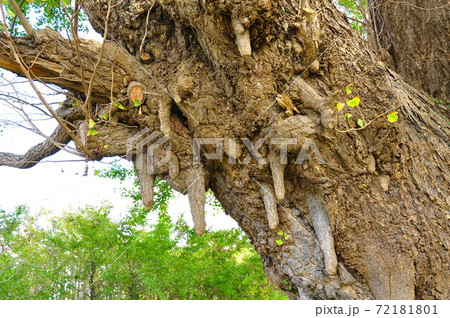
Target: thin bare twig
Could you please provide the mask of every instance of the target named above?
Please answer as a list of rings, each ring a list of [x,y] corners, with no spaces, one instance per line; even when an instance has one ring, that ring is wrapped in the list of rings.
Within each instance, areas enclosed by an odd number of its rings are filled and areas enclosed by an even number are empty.
[[[368,122],[362,127],[355,128],[351,128],[344,131],[343,131],[336,129],[335,130],[340,133],[347,133],[349,132],[361,130],[366,128],[375,121],[379,118],[386,115],[390,112],[392,111],[392,109],[378,115],[374,118]]]
[[[149,19],[150,13],[155,3],[155,0],[154,0],[150,6],[147,13],[146,19],[146,23],[144,35],[141,42],[139,50],[139,53],[142,53],[144,43],[146,39],[148,33],[148,29]]]
[[[62,120],[48,103],[42,93],[38,88],[34,82],[29,70],[25,65],[22,59],[10,34],[5,27],[5,32],[10,44],[10,49],[13,56],[15,60],[18,64],[21,70],[28,80],[28,82],[44,105],[52,116],[56,119],[59,124],[67,133],[80,149],[89,157],[93,159],[97,158],[91,153],[91,152],[74,133],[66,124],[63,119]],[[1,13],[4,25],[7,25],[5,14],[2,8]]]
[[[79,40],[78,35],[78,15],[75,11],[76,19],[74,23],[73,20],[66,8],[63,5],[63,10],[65,14],[68,18],[70,22],[71,26],[71,31],[74,38],[75,46],[75,50],[77,55],[77,59],[80,66],[80,71],[81,83],[85,92],[89,91],[88,90],[88,85],[86,84],[85,77],[85,71],[83,62],[81,56],[81,52]],[[88,110],[83,107],[82,108],[83,112],[85,113],[86,117],[90,117]]]
[[[103,40],[100,51],[98,60],[95,65],[94,68],[93,73],[90,80],[85,102],[83,108],[87,109],[89,117],[90,119],[92,116],[92,111],[91,98],[93,87],[94,82],[98,69],[99,66],[103,57],[103,54],[105,45],[108,35],[109,24],[109,20],[111,13],[112,6],[111,5],[111,0],[109,0],[108,3],[108,7],[107,14],[105,18],[105,24]]]

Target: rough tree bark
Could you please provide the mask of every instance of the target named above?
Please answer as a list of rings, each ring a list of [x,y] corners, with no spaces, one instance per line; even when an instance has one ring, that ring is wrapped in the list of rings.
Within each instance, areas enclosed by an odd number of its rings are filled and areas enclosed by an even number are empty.
[[[86,137],[87,118],[70,121],[96,158],[127,154],[139,169],[151,152],[161,164],[146,168],[139,178],[147,192],[155,176],[164,179],[177,190],[188,193],[198,234],[204,231],[203,217],[204,189],[210,188],[232,218],[238,222],[262,257],[266,274],[273,283],[294,299],[445,299],[449,297],[449,159],[448,128],[439,116],[428,112],[429,100],[381,62],[365,41],[357,36],[329,0],[310,0],[301,8],[303,1],[281,0],[275,1],[143,0],[112,3],[114,7],[109,22],[109,34],[93,89],[94,117],[100,119],[94,128],[100,133]],[[32,71],[41,80],[58,84],[80,99],[85,93],[81,80],[81,66],[88,81],[99,56],[100,44],[81,40],[81,59],[77,58],[74,43],[48,31],[41,31],[32,39],[14,39],[18,48],[33,65]],[[103,31],[108,2],[103,0],[86,0],[81,3],[95,29]],[[348,120],[335,111],[337,102],[345,100],[345,86],[354,83],[353,92],[362,99]],[[1,37],[0,67],[21,73],[9,55],[8,41]],[[137,82],[146,98],[139,107],[133,105],[128,86]],[[399,111],[399,121],[392,124],[382,114]],[[195,157],[193,138],[200,138],[201,157]],[[227,155],[222,159],[214,159],[211,155],[222,146]],[[359,117],[371,123],[362,129],[353,129]],[[208,137],[225,140],[221,146],[209,144]],[[0,153],[0,164],[19,165],[6,160]],[[287,153],[287,162],[282,161],[284,149]],[[121,102],[127,110],[116,107]]]
[[[390,63],[395,71],[399,73],[405,80],[416,88],[420,88],[435,97],[450,101],[450,55],[449,51],[450,43],[449,37],[450,31],[450,3],[446,0],[413,0],[408,2],[387,0],[370,0],[369,4],[374,28],[378,34],[378,45],[390,54]]]

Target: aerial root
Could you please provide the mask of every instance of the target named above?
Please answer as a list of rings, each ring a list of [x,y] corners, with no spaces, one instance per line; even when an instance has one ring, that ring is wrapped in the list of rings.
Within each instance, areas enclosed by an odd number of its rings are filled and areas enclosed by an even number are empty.
[[[272,187],[270,184],[262,183],[260,183],[260,193],[263,199],[264,204],[267,215],[269,227],[270,229],[274,230],[278,227],[279,221],[277,210],[277,204],[275,199],[275,195]]]
[[[175,179],[178,177],[179,173],[179,161],[176,155],[172,152],[171,154],[171,158],[169,162],[169,175],[171,179]]]
[[[170,115],[171,117],[171,106],[170,99],[166,98],[164,97],[166,96],[161,96],[158,115],[159,115],[160,125],[161,132],[167,137],[171,137]]]
[[[314,196],[310,194],[307,199],[308,204],[314,230],[319,242],[322,251],[324,256],[324,260],[325,270],[328,275],[332,276],[336,275],[337,271],[337,259],[334,246],[334,238],[333,238],[329,219],[328,215],[321,201]]]
[[[303,103],[305,108],[309,108],[314,110],[320,114],[320,121],[323,126],[328,129],[334,129],[336,126],[336,121],[334,118],[334,109],[331,105],[335,103],[335,97],[340,91],[333,92],[329,97],[325,98],[321,96],[318,92],[303,79],[298,79],[291,89],[291,93],[292,97],[296,99],[300,99]]]
[[[150,210],[153,204],[154,192],[154,183],[155,177],[150,171],[148,165],[146,151],[141,151],[136,154],[135,160],[134,158],[133,163],[136,170],[140,184],[140,190],[144,207],[148,210]]]
[[[274,186],[276,197],[276,198],[280,201],[284,200],[285,196],[285,191],[284,174],[286,166],[286,164],[282,164],[280,156],[278,156],[276,152],[272,150],[270,150],[268,158],[271,169]]]
[[[196,232],[198,235],[202,235],[204,232],[206,227],[205,216],[204,212],[206,200],[205,187],[205,181],[203,169],[200,164],[199,166],[191,168],[188,175],[187,182],[187,189],[190,208],[193,221]]]
[[[250,40],[250,34],[248,29],[244,28],[243,24],[236,19],[232,19],[232,27],[236,37],[236,44],[240,53],[241,56],[251,56],[252,50]]]
[[[388,192],[389,191],[390,177],[390,176],[383,174],[385,175],[382,175],[378,176],[378,180],[382,189],[384,192]]]

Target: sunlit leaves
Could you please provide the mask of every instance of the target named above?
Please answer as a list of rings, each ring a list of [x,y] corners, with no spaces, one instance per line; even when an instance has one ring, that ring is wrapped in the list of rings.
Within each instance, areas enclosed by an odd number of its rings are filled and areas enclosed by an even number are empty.
[[[351,84],[346,87],[346,91],[347,95],[350,95],[352,92],[350,88],[351,87],[355,85],[353,84]]]
[[[117,107],[122,110],[126,110],[126,108],[120,103],[116,101],[113,101],[113,105]]]
[[[70,36],[70,29],[71,25],[70,20],[66,13],[72,16],[74,13],[73,6],[71,6],[71,0],[27,0],[25,1],[20,1],[21,8],[26,17],[28,17],[34,28],[39,29],[49,27],[57,31],[69,31],[66,34]],[[6,10],[8,22],[8,26],[12,35],[19,36],[25,35],[21,26],[21,22],[15,18],[15,14],[7,4],[8,0],[2,0],[2,3],[6,5]],[[87,24],[87,17],[83,12],[79,12],[78,18],[79,24],[79,31],[86,32],[88,31]]]
[[[303,10],[308,13],[311,14],[315,14],[316,12],[315,10],[307,7],[304,7]]]
[[[89,129],[87,136],[94,136],[98,134],[98,131],[91,129]]]
[[[338,6],[337,6],[339,10],[343,12],[349,18],[349,22],[352,27],[356,30],[361,32],[365,35],[367,31],[364,22],[364,17],[363,14],[365,13],[360,10],[367,10],[367,1],[365,0],[358,1],[352,0],[339,0],[337,2]]]
[[[278,234],[280,238],[274,241],[279,245],[285,244],[284,243],[287,239],[288,241],[289,235],[284,233],[283,231],[279,231]]]
[[[16,14],[15,14],[13,10],[8,7],[7,9],[7,13],[6,11],[8,17],[14,18]]]
[[[371,124],[375,120],[385,115],[385,113],[375,117],[375,118],[367,122],[360,118],[357,118],[356,121],[357,126],[356,127],[353,121],[347,120],[347,124],[351,127],[344,131],[337,130],[343,132],[347,132],[364,128]],[[354,108],[360,105],[361,100],[358,96],[351,99],[346,100],[346,105],[349,107]],[[387,118],[390,123],[395,123],[398,119],[398,112],[393,112],[389,114],[388,113]],[[348,84],[345,89],[347,95],[351,95],[353,93],[350,87],[356,86],[353,84]],[[335,107],[339,113],[344,107],[342,103],[338,102]],[[347,112],[343,117],[348,119],[354,116],[352,114]],[[358,112],[362,115],[361,109],[358,109]]]
[[[360,103],[360,98],[358,97],[356,97],[350,100],[347,100],[346,103],[348,106],[353,108],[354,107],[358,106]]]
[[[398,112],[392,112],[391,114],[387,115],[388,119],[389,122],[393,123],[397,121],[398,119]]]

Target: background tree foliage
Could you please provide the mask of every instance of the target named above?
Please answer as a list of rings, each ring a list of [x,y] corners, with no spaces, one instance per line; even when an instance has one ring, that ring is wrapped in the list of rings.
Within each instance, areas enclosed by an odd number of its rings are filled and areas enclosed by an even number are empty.
[[[38,215],[34,215],[23,205],[12,212],[0,211],[1,252],[0,257],[0,299],[285,299],[284,295],[270,286],[263,271],[260,258],[248,241],[247,237],[239,229],[211,231],[200,237],[187,224],[181,216],[173,222],[168,213],[168,203],[173,191],[163,182],[159,180],[152,214],[158,213],[155,223],[149,224],[148,212],[141,205],[139,196],[135,190],[124,190],[126,195],[133,196],[135,202],[128,215],[119,220],[111,215],[111,206],[94,207],[90,206],[52,218],[49,226],[41,225]],[[124,178],[132,176],[134,172],[115,165],[112,169],[100,173],[104,176]]]
[[[36,27],[43,28],[50,27],[55,30],[58,31],[66,32],[66,35],[70,37],[70,31],[71,26],[75,21],[70,17],[74,15],[75,11],[80,9],[78,5],[74,8],[70,6],[71,0],[17,0],[16,2],[18,3],[25,15]],[[7,8],[7,17],[10,33],[17,36],[21,36],[25,35],[25,31],[21,28],[21,24],[14,12],[8,3],[8,0],[2,0],[2,2]],[[78,20],[79,31],[84,32],[88,31],[86,15],[81,11],[77,18]]]
[[[338,0],[334,2],[340,10],[347,16],[348,21],[353,28],[360,33],[363,37],[367,37],[367,32],[368,24],[367,17],[368,19],[367,4],[367,0]]]

